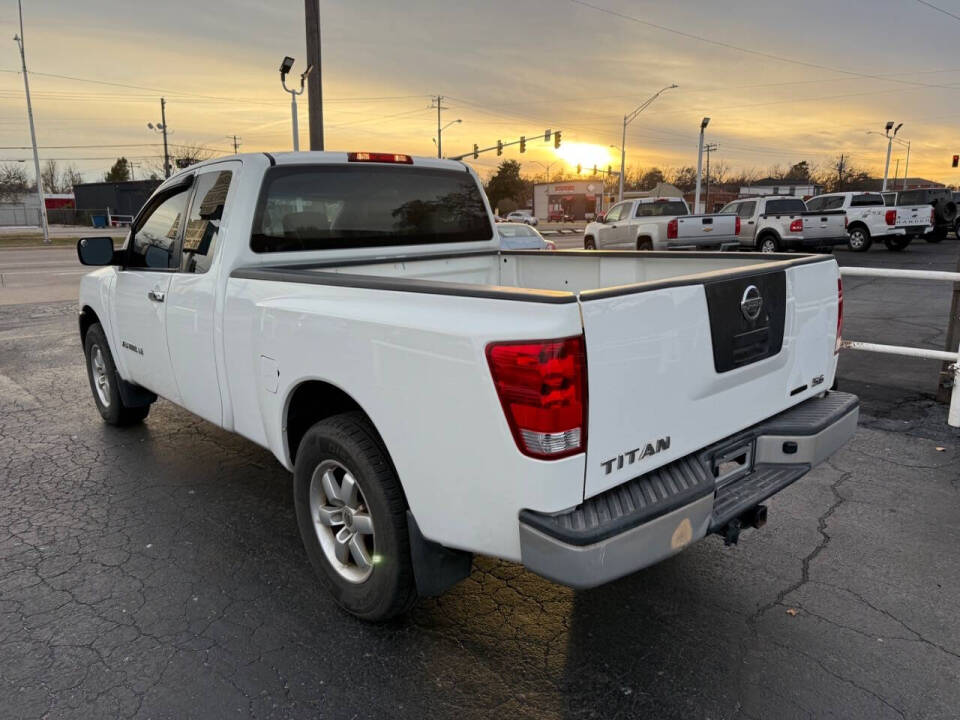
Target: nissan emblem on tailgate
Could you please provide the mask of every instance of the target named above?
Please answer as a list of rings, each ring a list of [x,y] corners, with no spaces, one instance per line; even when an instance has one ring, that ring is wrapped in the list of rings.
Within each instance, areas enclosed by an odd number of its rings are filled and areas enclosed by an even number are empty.
[[[754,321],[759,317],[763,304],[763,300],[759,290],[755,285],[750,285],[745,290],[742,297],[740,305],[741,312],[748,321]]]

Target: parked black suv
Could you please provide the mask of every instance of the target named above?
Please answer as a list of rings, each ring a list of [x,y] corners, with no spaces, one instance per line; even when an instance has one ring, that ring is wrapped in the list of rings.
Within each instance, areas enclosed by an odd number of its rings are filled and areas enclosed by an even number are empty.
[[[958,222],[958,206],[953,196],[953,192],[947,188],[928,188],[922,189],[901,190],[897,195],[897,206],[928,204],[934,206],[935,222],[935,228],[924,237],[929,242],[937,243],[945,238],[949,230],[955,229]]]

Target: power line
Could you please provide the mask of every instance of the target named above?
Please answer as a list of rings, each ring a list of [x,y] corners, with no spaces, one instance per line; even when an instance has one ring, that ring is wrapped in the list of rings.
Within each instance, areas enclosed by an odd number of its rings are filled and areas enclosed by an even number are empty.
[[[941,13],[951,17],[957,20],[960,20],[960,16],[957,15],[935,5],[925,0],[916,0],[921,4]]]
[[[879,75],[832,67],[808,61],[788,57],[744,47],[698,35],[655,23],[630,15],[589,3],[584,0],[568,0],[572,3],[603,13],[665,32],[707,44],[785,63],[858,77],[883,80],[903,84],[934,88],[957,89],[951,86],[922,83],[883,77]]]

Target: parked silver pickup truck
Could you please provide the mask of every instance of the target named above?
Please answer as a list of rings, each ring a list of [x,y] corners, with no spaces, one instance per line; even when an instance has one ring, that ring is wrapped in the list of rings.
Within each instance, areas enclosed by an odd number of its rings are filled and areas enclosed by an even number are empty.
[[[598,220],[587,225],[584,234],[584,249],[660,250],[699,249],[716,250],[736,245],[739,228],[739,219],[732,214],[691,215],[684,199],[679,197],[643,198],[625,199],[613,206]]]
[[[736,214],[740,221],[739,239],[741,246],[767,253],[772,253],[792,249],[802,249],[812,251],[827,251],[834,246],[847,243],[844,211],[827,211],[817,212],[809,211],[803,200],[797,197],[771,196],[759,196],[733,201],[723,208],[722,212]]]

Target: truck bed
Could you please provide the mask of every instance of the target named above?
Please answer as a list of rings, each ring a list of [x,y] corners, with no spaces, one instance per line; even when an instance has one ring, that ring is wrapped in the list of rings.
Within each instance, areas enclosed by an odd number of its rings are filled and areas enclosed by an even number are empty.
[[[516,251],[412,255],[381,260],[334,261],[321,263],[258,266],[235,269],[230,277],[339,286],[550,303],[572,303],[674,286],[697,284],[710,280],[775,270],[820,262],[834,262],[829,256],[809,255],[695,252],[604,251],[567,250],[554,252]]]

